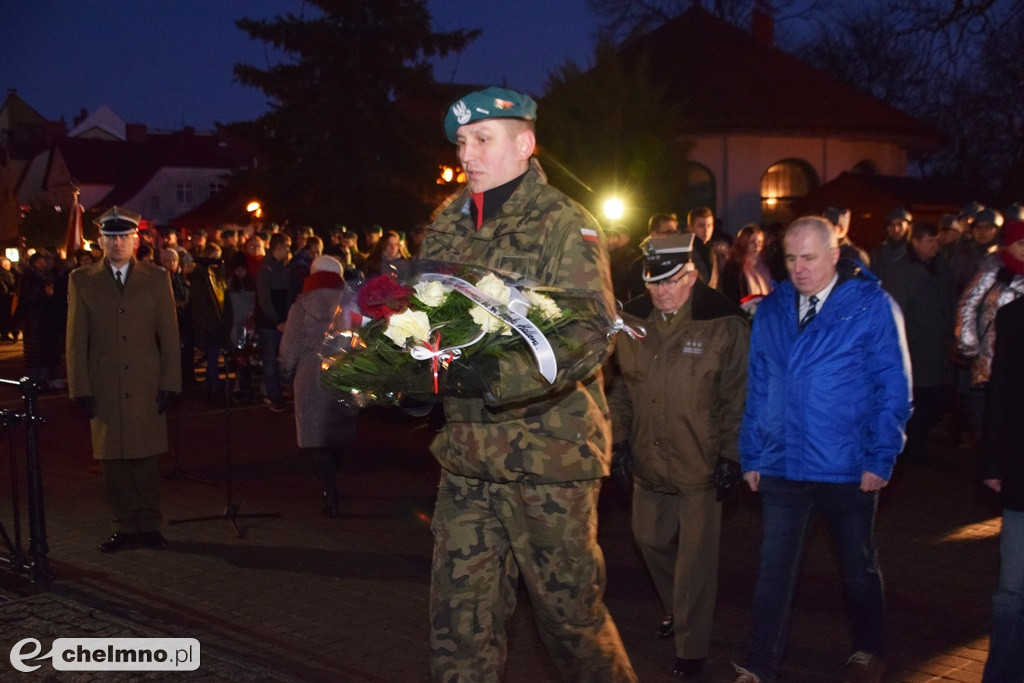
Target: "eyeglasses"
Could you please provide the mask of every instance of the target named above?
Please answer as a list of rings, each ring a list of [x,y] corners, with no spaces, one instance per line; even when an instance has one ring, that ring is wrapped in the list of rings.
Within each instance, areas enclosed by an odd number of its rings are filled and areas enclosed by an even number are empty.
[[[676,286],[685,279],[685,274],[671,279],[649,282],[645,283],[648,288],[653,289],[664,286]]]

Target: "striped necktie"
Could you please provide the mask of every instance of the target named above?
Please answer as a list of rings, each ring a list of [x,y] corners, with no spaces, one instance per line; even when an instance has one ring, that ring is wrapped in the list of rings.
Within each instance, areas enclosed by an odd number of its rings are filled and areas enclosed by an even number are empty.
[[[817,297],[812,295],[807,299],[810,305],[799,324],[799,330],[803,331],[804,329],[817,314],[816,307],[819,300]]]

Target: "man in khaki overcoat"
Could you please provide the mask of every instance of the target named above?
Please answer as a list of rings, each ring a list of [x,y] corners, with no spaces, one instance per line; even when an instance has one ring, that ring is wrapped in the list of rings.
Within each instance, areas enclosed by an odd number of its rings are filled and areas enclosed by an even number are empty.
[[[737,441],[745,402],[749,326],[741,309],[701,281],[693,262],[695,238],[691,233],[652,237],[645,246],[643,278],[650,296],[626,303],[626,322],[636,329],[642,325],[647,334],[642,339],[620,334],[615,354],[621,374],[608,394],[617,456],[631,452],[634,481],[632,526],[634,537],[652,577],[664,609],[658,637],[674,640],[676,659],[673,674],[681,678],[699,678],[710,650],[716,594],[722,494],[739,481]]]
[[[94,457],[101,462],[105,495],[115,519],[115,533],[99,547],[104,553],[142,546],[156,548],[167,543],[160,532],[159,481],[159,455],[168,449],[165,409],[170,396],[181,391],[180,352],[174,301],[167,270],[135,259],[140,216],[114,206],[97,221],[104,258],[90,267],[76,270],[70,276],[68,320],[66,344],[69,394],[90,418]]]

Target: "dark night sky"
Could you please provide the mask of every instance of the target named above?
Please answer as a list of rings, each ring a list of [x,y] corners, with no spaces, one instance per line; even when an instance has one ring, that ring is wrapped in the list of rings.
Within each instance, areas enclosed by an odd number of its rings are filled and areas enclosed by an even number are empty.
[[[0,87],[17,89],[19,96],[46,118],[71,120],[83,108],[93,111],[104,103],[128,122],[144,123],[155,129],[176,129],[188,124],[202,130],[212,130],[213,123],[252,119],[267,110],[263,92],[242,86],[233,80],[232,66],[240,62],[265,67],[277,57],[261,43],[253,41],[233,23],[238,17],[270,18],[290,12],[300,15],[305,5],[299,0],[105,0],[98,2],[55,0],[5,0],[0,21]],[[457,61],[448,59],[434,70],[437,80],[503,84],[539,95],[549,73],[570,58],[582,65],[590,62],[596,21],[583,0],[535,0],[456,2],[452,0],[428,0],[436,31],[476,27],[484,30]]]

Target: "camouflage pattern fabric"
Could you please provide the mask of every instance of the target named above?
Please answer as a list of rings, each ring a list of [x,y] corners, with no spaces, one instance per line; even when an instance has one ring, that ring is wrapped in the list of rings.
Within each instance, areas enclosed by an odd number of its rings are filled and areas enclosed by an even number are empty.
[[[595,355],[592,366],[560,374],[552,386],[525,371],[499,363],[500,396],[516,399],[488,405],[483,399],[445,399],[446,425],[431,447],[444,471],[432,526],[435,542],[431,589],[431,666],[435,681],[496,681],[502,677],[506,655],[505,623],[515,607],[517,582],[521,573],[530,594],[541,637],[566,679],[578,681],[636,681],[615,625],[602,602],[605,580],[603,557],[596,541],[597,501],[601,477],[607,476],[610,457],[610,423],[600,375],[601,355]],[[599,225],[583,208],[549,185],[535,159],[499,212],[477,228],[469,212],[470,195],[466,190],[446,206],[428,231],[419,256],[513,271],[542,285],[601,292],[611,318],[613,309],[608,261]]]
[[[559,484],[497,484],[444,473],[442,477],[432,527],[435,539],[430,600],[431,626],[431,672],[433,680],[447,683],[501,680],[507,653],[505,624],[515,608],[517,581],[521,573],[530,596],[542,640],[567,681],[636,681],[616,628],[602,601],[606,579],[603,557],[596,539],[596,510],[600,481]]]
[[[485,404],[483,399],[445,399],[446,426],[431,448],[444,470],[489,481],[528,480],[538,484],[598,479],[609,474],[610,446],[607,404],[600,381],[601,356],[595,356],[591,367],[575,369],[570,377],[561,372],[553,387],[518,368],[500,367],[501,396],[515,398],[498,406]],[[575,202],[548,185],[539,164],[535,160],[496,218],[486,220],[478,231],[470,215],[468,190],[451,201],[429,228],[420,253],[420,258],[452,261],[512,271],[543,285],[572,289],[587,289],[603,293],[609,317],[614,318],[610,273],[602,234],[596,220]]]

